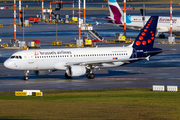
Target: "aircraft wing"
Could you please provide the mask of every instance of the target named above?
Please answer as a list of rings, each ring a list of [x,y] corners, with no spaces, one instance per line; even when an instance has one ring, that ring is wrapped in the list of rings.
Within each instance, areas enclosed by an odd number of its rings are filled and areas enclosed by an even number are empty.
[[[91,17],[91,19],[103,20],[108,21],[116,21],[114,20],[102,18]]]
[[[117,60],[119,59],[111,60],[105,60],[101,61],[103,60],[99,61],[89,61],[85,62],[73,63],[66,63],[65,67],[66,66],[77,65],[85,66],[87,65],[102,66],[103,63],[109,64],[113,64],[113,62],[118,62],[129,63],[131,61],[135,61],[143,59],[147,59],[145,58],[132,58],[130,59],[121,59]]]
[[[140,30],[144,27],[142,26],[137,26],[139,25],[135,26],[137,25],[126,24],[126,27],[130,29],[132,28],[136,30]],[[122,24],[121,26],[123,26]]]
[[[130,29],[132,28],[138,30],[140,30],[144,27],[142,26],[135,25],[127,24],[126,24],[126,27]],[[100,25],[98,24],[105,25],[110,25],[117,26],[124,27],[124,24],[108,23],[101,23],[96,21],[96,25]],[[109,21],[114,21],[116,20],[112,20],[103,18],[90,18],[93,19],[104,20],[108,22]]]
[[[96,25],[100,25],[98,24],[103,25],[107,25],[120,26],[124,26],[122,24],[108,23],[103,23],[96,21]],[[91,19],[103,20],[109,22],[110,21],[114,22],[115,20],[110,19],[100,18],[91,17]]]
[[[109,23],[105,23],[97,22],[96,20],[96,25],[107,25],[120,26],[124,26],[121,24],[117,24]]]

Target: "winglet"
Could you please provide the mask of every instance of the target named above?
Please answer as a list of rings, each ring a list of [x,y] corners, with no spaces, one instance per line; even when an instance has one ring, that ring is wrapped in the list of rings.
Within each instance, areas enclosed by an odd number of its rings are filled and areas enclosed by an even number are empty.
[[[99,25],[99,22],[96,21],[96,25]]]
[[[149,61],[150,55],[146,57],[146,60]]]

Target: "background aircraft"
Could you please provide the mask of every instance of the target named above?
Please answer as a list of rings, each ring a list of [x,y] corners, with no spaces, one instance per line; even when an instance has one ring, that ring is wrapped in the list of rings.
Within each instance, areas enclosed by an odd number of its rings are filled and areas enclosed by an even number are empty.
[[[124,27],[124,21],[123,12],[118,4],[116,0],[108,0],[108,1],[110,16],[103,18],[105,19],[97,18],[93,18],[91,19],[96,19],[105,20],[110,23],[116,26],[119,26]],[[139,30],[140,31],[143,27],[143,21],[142,16],[135,16],[127,15],[126,18],[126,25],[127,29],[135,30]],[[162,33],[162,34],[159,35],[160,38],[165,38],[165,35],[163,33],[168,33],[170,32],[170,17],[167,17],[159,16],[157,28],[156,35],[157,37],[158,33]],[[180,34],[180,17],[173,17],[172,22],[173,20],[173,25],[172,30],[173,34],[177,35],[178,37]],[[150,17],[151,16],[145,16],[145,23],[147,22]],[[106,23],[101,23],[104,24],[108,24]],[[97,24],[99,24],[98,21]]]
[[[53,49],[33,49],[24,51],[20,51],[15,53],[8,59],[4,62],[4,66],[7,68],[15,70],[23,70],[25,71],[25,75],[24,79],[27,80],[29,71],[30,70],[34,71],[37,75],[42,75],[49,74],[54,71],[58,70],[62,70],[66,71],[65,73],[65,77],[68,78],[85,75],[86,73],[88,79],[92,79],[96,78],[92,70],[96,68],[111,67],[116,67],[133,62],[144,59],[149,59],[150,56],[153,56],[157,54],[162,52],[162,49],[158,48],[153,48],[153,47],[157,25],[158,17],[156,16],[152,16],[148,21],[137,37],[135,41],[130,45],[126,47],[105,47],[83,48],[75,48]]]

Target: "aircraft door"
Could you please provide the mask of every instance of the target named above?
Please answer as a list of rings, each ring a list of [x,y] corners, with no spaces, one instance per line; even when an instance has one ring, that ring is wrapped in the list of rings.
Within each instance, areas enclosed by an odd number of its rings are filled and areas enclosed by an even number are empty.
[[[28,68],[33,69],[37,68],[36,67],[35,62],[34,53],[32,52],[28,52],[28,62],[27,60],[28,64]]]

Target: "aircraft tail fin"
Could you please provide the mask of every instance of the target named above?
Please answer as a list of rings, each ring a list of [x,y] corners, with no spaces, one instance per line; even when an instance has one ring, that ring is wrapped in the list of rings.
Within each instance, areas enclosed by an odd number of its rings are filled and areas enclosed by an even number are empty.
[[[136,49],[137,47],[137,49],[140,48],[152,48],[154,44],[155,36],[157,27],[158,17],[160,16],[151,16],[144,27],[143,28],[137,37],[132,45],[132,47]]]
[[[108,0],[109,10],[111,19],[112,18],[113,18],[115,23],[118,24],[123,24],[123,12],[118,4],[116,0]]]

